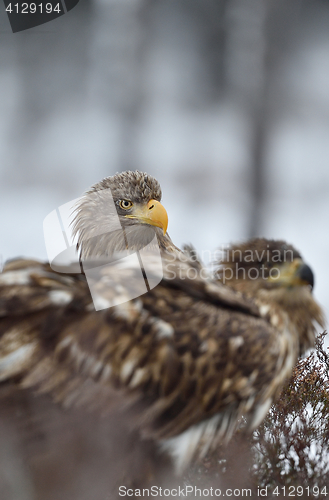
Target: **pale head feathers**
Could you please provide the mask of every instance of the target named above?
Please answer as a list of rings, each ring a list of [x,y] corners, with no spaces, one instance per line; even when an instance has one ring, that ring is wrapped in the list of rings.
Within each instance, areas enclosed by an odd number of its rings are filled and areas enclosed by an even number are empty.
[[[73,236],[77,237],[78,245],[82,259],[94,257],[108,257],[120,252],[128,250],[133,252],[150,244],[159,245],[162,250],[177,250],[171,241],[169,236],[159,228],[141,221],[138,217],[128,217],[131,211],[145,207],[152,200],[160,202],[162,194],[158,181],[153,177],[145,173],[137,171],[127,171],[108,177],[91,187],[77,205],[73,222]],[[131,208],[126,209],[121,206],[123,201],[131,203]]]

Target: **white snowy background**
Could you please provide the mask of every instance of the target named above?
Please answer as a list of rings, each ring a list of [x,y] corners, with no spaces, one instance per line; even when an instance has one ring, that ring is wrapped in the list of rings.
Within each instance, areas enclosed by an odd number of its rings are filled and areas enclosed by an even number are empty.
[[[203,0],[151,1],[123,0],[81,0],[77,7],[61,18],[33,29],[13,34],[2,5],[0,9],[0,187],[1,261],[20,255],[47,259],[42,227],[44,217],[55,208],[79,196],[91,185],[104,177],[129,168],[146,171],[158,178],[163,188],[163,203],[169,213],[169,233],[176,244],[193,243],[201,255],[220,246],[255,235],[286,239],[297,247],[316,273],[315,295],[329,315],[328,281],[329,227],[329,2],[323,1]],[[261,169],[262,181],[255,190],[256,162]]]

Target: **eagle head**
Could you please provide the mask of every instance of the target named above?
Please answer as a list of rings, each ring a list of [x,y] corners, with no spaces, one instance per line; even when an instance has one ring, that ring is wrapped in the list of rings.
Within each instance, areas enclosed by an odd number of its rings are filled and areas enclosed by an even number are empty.
[[[160,202],[162,194],[158,181],[153,177],[145,173],[137,171],[126,171],[104,179],[90,188],[79,201],[75,211],[75,217],[73,221],[73,234],[78,237],[78,244],[82,258],[101,256],[109,256],[125,250],[135,251],[142,248],[153,241],[159,242],[161,248],[170,248],[172,244],[170,238],[166,233],[168,224],[168,216],[166,210]]]
[[[300,253],[291,245],[282,240],[268,240],[264,238],[257,238],[240,244],[233,245],[225,251],[224,257],[220,262],[216,274],[218,279],[228,286],[255,300],[259,306],[261,314],[269,317],[274,326],[284,329],[287,325],[286,318],[288,318],[289,328],[296,329],[299,339],[301,354],[314,345],[315,328],[314,324],[318,323],[324,329],[324,316],[320,307],[314,299],[312,292],[314,287],[314,275],[311,269],[303,260]]]

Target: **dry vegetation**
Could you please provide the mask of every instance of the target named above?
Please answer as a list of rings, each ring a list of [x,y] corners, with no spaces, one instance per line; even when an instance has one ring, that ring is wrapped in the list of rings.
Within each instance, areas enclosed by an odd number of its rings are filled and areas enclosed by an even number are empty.
[[[288,384],[284,388],[279,399],[271,408],[265,421],[258,427],[249,440],[245,440],[241,433],[236,435],[229,447],[217,450],[216,454],[206,457],[202,464],[190,469],[187,480],[190,484],[226,488],[250,488],[254,497],[259,497],[259,489],[267,487],[266,498],[281,499],[291,496],[302,498],[329,498],[329,348],[324,347],[325,332],[318,337],[315,350],[299,361]]]

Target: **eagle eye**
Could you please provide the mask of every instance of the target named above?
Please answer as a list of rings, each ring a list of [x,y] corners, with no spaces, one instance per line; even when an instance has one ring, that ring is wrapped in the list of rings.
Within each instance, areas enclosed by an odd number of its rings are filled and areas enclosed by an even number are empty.
[[[120,207],[126,210],[132,207],[133,203],[129,200],[121,200],[119,204]]]

